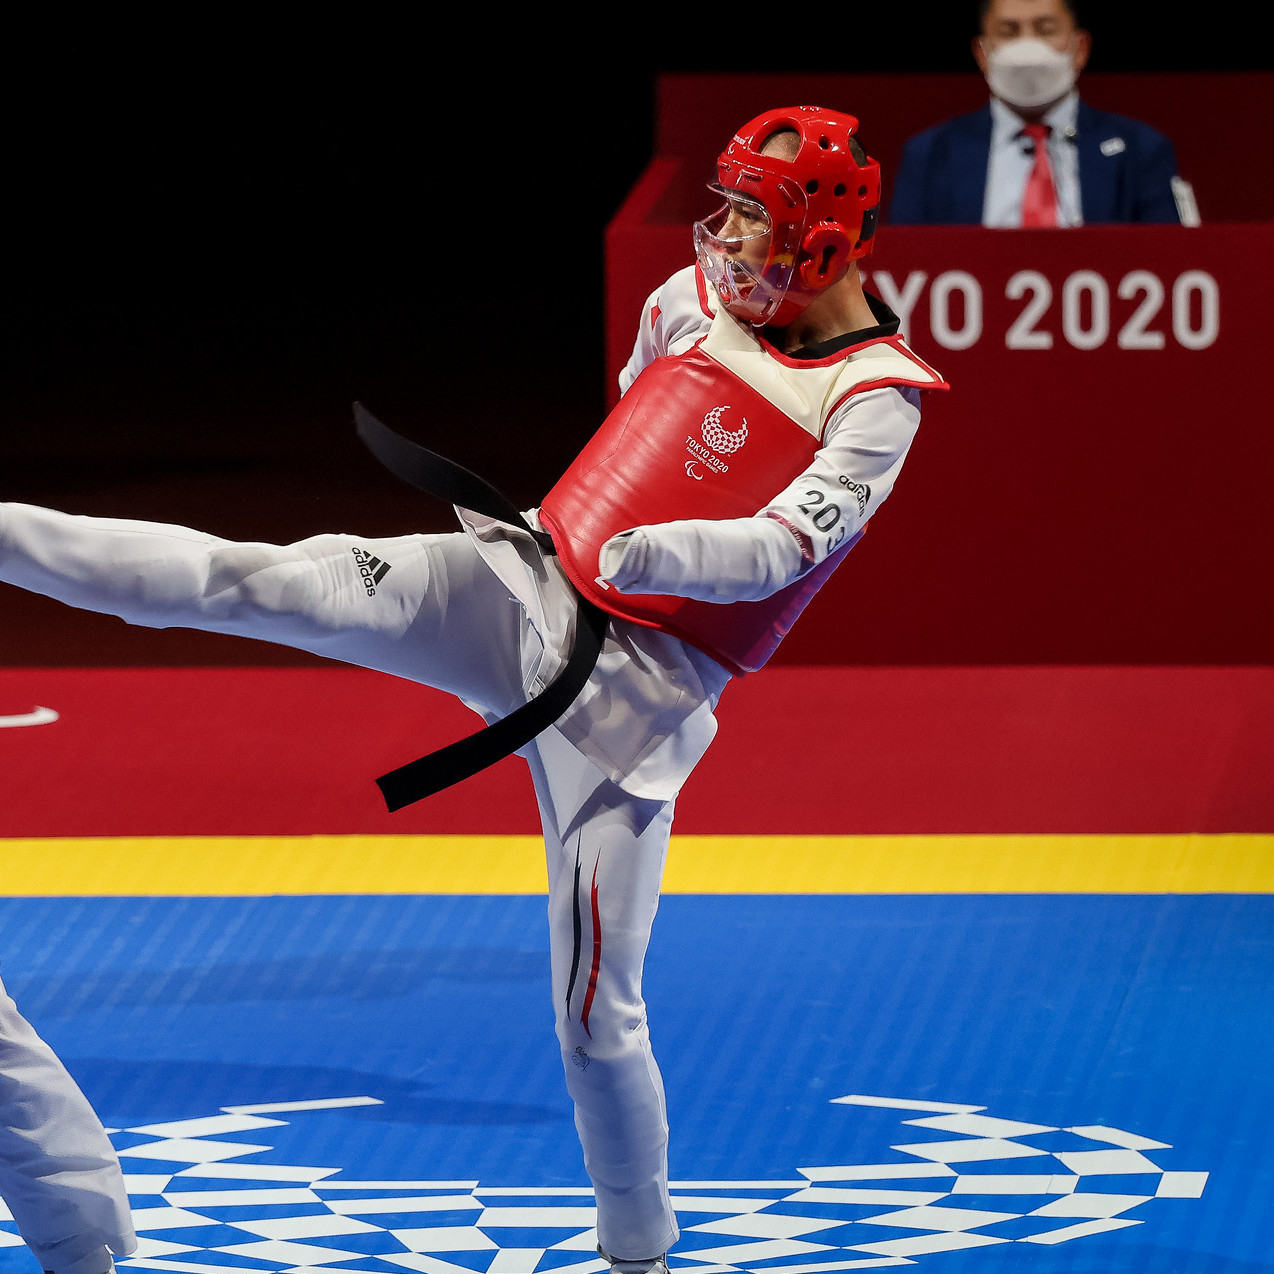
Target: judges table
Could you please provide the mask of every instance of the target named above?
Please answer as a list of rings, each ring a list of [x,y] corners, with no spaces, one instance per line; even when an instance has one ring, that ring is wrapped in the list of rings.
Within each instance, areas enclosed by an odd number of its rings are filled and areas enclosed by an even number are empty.
[[[863,261],[866,287],[893,307],[913,348],[951,383],[950,392],[927,394],[921,428],[891,500],[779,650],[776,660],[789,663],[1268,663],[1274,655],[1270,492],[1274,474],[1274,433],[1265,380],[1271,374],[1266,303],[1274,224],[1230,224],[1211,227],[1090,227],[1077,230],[991,231],[976,227],[884,227],[875,253]],[[607,231],[608,376],[611,384],[628,356],[647,295],[668,274],[691,261],[690,228],[651,217],[678,166],[656,159]]]

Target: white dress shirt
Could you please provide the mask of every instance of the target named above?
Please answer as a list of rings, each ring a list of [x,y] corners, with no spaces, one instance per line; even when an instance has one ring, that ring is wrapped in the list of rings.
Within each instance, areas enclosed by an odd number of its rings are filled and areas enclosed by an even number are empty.
[[[1034,163],[1034,146],[1024,134],[1024,120],[996,97],[991,99],[992,131],[982,220],[985,227],[1016,228],[1021,227],[1023,194]],[[1042,123],[1050,127],[1047,146],[1057,200],[1057,225],[1074,228],[1083,224],[1079,176],[1078,152],[1075,144],[1079,95],[1073,91],[1043,115]]]

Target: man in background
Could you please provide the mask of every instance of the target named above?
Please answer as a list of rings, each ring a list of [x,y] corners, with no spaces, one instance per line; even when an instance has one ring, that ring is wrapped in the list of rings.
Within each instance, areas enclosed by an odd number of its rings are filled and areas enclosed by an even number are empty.
[[[973,56],[989,87],[988,105],[928,129],[906,142],[887,219],[893,224],[977,224],[998,228],[1074,227],[1094,223],[1199,223],[1192,193],[1179,176],[1171,140],[1139,120],[1098,111],[1082,100],[1076,86],[1093,44],[1071,0],[979,0],[980,31],[972,43]]]

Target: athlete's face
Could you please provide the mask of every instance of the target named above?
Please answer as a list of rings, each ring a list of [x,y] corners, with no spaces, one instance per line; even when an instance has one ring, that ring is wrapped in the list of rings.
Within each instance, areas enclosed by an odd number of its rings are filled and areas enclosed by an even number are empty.
[[[728,192],[726,196],[725,220],[718,234],[731,263],[746,268],[753,277],[765,266],[771,238],[769,217],[761,204]]]
[[[773,230],[770,218],[763,204],[749,194],[719,185],[712,187],[725,201],[712,215],[694,226],[694,239],[698,263],[705,277],[729,312],[749,322],[760,322],[774,309],[783,294],[780,286],[776,292],[775,266],[769,260]],[[787,286],[785,274],[781,286]]]

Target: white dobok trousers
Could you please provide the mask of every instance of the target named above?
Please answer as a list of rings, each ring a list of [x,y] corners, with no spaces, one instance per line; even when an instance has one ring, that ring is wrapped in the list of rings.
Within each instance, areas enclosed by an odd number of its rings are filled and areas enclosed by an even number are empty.
[[[566,1078],[587,1171],[596,1190],[599,1242],[612,1257],[639,1259],[663,1254],[679,1235],[667,1188],[668,1130],[662,1080],[651,1049],[641,975],[658,902],[676,791],[686,755],[696,759],[716,727],[710,713],[721,684],[706,687],[700,673],[708,661],[660,634],[616,623],[576,720],[574,740],[553,728],[525,750],[539,803],[547,856],[554,1012]],[[546,641],[544,613],[574,611],[574,600],[556,564],[527,558],[526,577],[535,594],[521,602],[485,560],[483,548],[467,533],[375,539],[322,535],[293,546],[232,543],[174,526],[67,516],[27,506],[0,505],[0,579],[76,605],[154,627],[193,627],[269,640],[403,677],[453,693],[491,720],[516,708],[561,666],[560,630]],[[610,756],[629,743],[637,754],[648,735],[664,750],[647,749],[638,796],[627,791],[586,750],[596,744]],[[369,556],[390,567],[369,594],[366,567]]]

